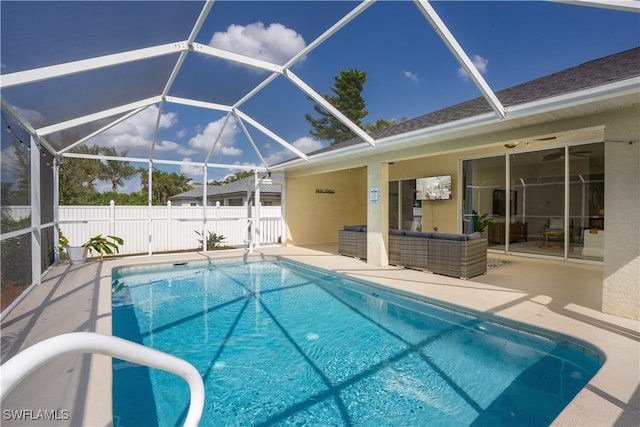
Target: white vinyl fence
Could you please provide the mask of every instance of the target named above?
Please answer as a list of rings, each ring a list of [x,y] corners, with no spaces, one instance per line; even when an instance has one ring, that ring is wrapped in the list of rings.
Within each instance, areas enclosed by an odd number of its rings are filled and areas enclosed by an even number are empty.
[[[201,237],[195,233],[203,230],[206,238],[210,232],[225,236],[222,246],[248,247],[251,232],[250,225],[254,218],[248,217],[248,207],[210,206],[206,207],[206,216],[204,221],[204,206],[171,206],[170,202],[167,206],[76,206],[60,206],[58,220],[60,228],[69,241],[69,245],[81,245],[97,234],[118,236],[124,239],[124,246],[120,248],[120,254],[135,254],[198,249],[202,247],[198,241]],[[260,220],[255,232],[255,242],[261,244],[280,243],[282,234],[282,222],[281,207],[261,206],[260,211]],[[252,207],[252,216],[256,215],[256,209]]]

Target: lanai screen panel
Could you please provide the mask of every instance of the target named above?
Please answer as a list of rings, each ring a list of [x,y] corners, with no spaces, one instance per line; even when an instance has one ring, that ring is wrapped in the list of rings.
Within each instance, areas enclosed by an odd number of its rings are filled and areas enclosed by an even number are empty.
[[[35,68],[48,67],[91,58],[99,58],[136,49],[143,49],[187,39],[202,8],[203,2],[1,2],[2,54],[3,75]],[[2,96],[22,114],[37,129],[96,113],[158,95],[162,92],[179,55],[172,54],[69,74],[62,72],[59,77],[3,88]],[[44,136],[58,149],[62,149],[76,138],[81,138],[105,125],[105,120],[69,129],[64,138],[59,135]],[[149,18],[140,20],[141,15]],[[110,60],[104,59],[105,66]]]

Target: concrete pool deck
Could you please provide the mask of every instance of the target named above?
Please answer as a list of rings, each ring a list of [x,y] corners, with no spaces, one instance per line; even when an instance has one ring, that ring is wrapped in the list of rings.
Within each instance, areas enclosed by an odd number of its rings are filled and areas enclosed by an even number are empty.
[[[392,267],[376,267],[359,260],[337,255],[335,245],[309,247],[268,247],[256,249],[255,255],[278,255],[311,265],[335,271],[396,289],[413,293],[491,315],[524,323],[585,341],[598,348],[606,357],[603,367],[552,424],[562,426],[640,426],[640,322],[604,314],[600,310],[602,299],[602,268],[598,266],[490,254],[490,258],[506,260],[511,262],[490,270],[487,274],[466,280]],[[60,264],[49,271],[42,284],[36,287],[2,321],[2,361],[6,360],[18,352],[44,339],[64,333],[89,331],[111,334],[111,269],[120,266],[248,255],[245,250],[234,250],[108,259],[102,263],[94,261],[79,265]],[[58,358],[28,376],[2,403],[3,425],[76,425],[109,426],[114,424],[111,414],[111,359],[104,356],[75,355]],[[40,411],[54,411],[57,419],[45,421],[32,419]],[[17,421],[11,411],[33,411],[29,420]]]

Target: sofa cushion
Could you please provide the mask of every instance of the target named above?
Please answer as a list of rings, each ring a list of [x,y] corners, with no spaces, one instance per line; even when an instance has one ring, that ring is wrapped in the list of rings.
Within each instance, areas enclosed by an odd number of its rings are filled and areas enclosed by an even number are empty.
[[[404,235],[410,237],[431,238],[432,237],[432,233],[428,232],[412,231],[406,231],[405,230]]]
[[[464,234],[446,233],[432,233],[432,238],[435,239],[445,240],[460,241],[466,241],[468,237]]]
[[[359,232],[363,231],[363,227],[367,228],[366,227],[362,225],[345,225],[344,228],[345,231],[354,231]]]
[[[467,240],[471,241],[474,240],[479,240],[482,238],[482,234],[479,232],[477,231],[473,233],[467,235]]]
[[[394,229],[390,229],[389,232],[390,235],[403,236],[405,235],[405,231],[403,230]]]

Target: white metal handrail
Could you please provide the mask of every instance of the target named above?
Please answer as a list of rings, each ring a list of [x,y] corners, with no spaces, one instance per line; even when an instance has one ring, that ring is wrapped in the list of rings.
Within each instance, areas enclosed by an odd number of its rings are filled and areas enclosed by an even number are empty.
[[[42,341],[22,351],[0,366],[1,389],[0,402],[4,399],[22,379],[41,366],[55,357],[73,353],[95,353],[113,357],[170,372],[180,376],[188,383],[191,395],[189,407],[184,426],[197,426],[201,418],[204,405],[204,385],[201,377],[197,370],[189,363],[184,360],[160,351],[114,336],[88,332],[77,332],[56,336]]]

